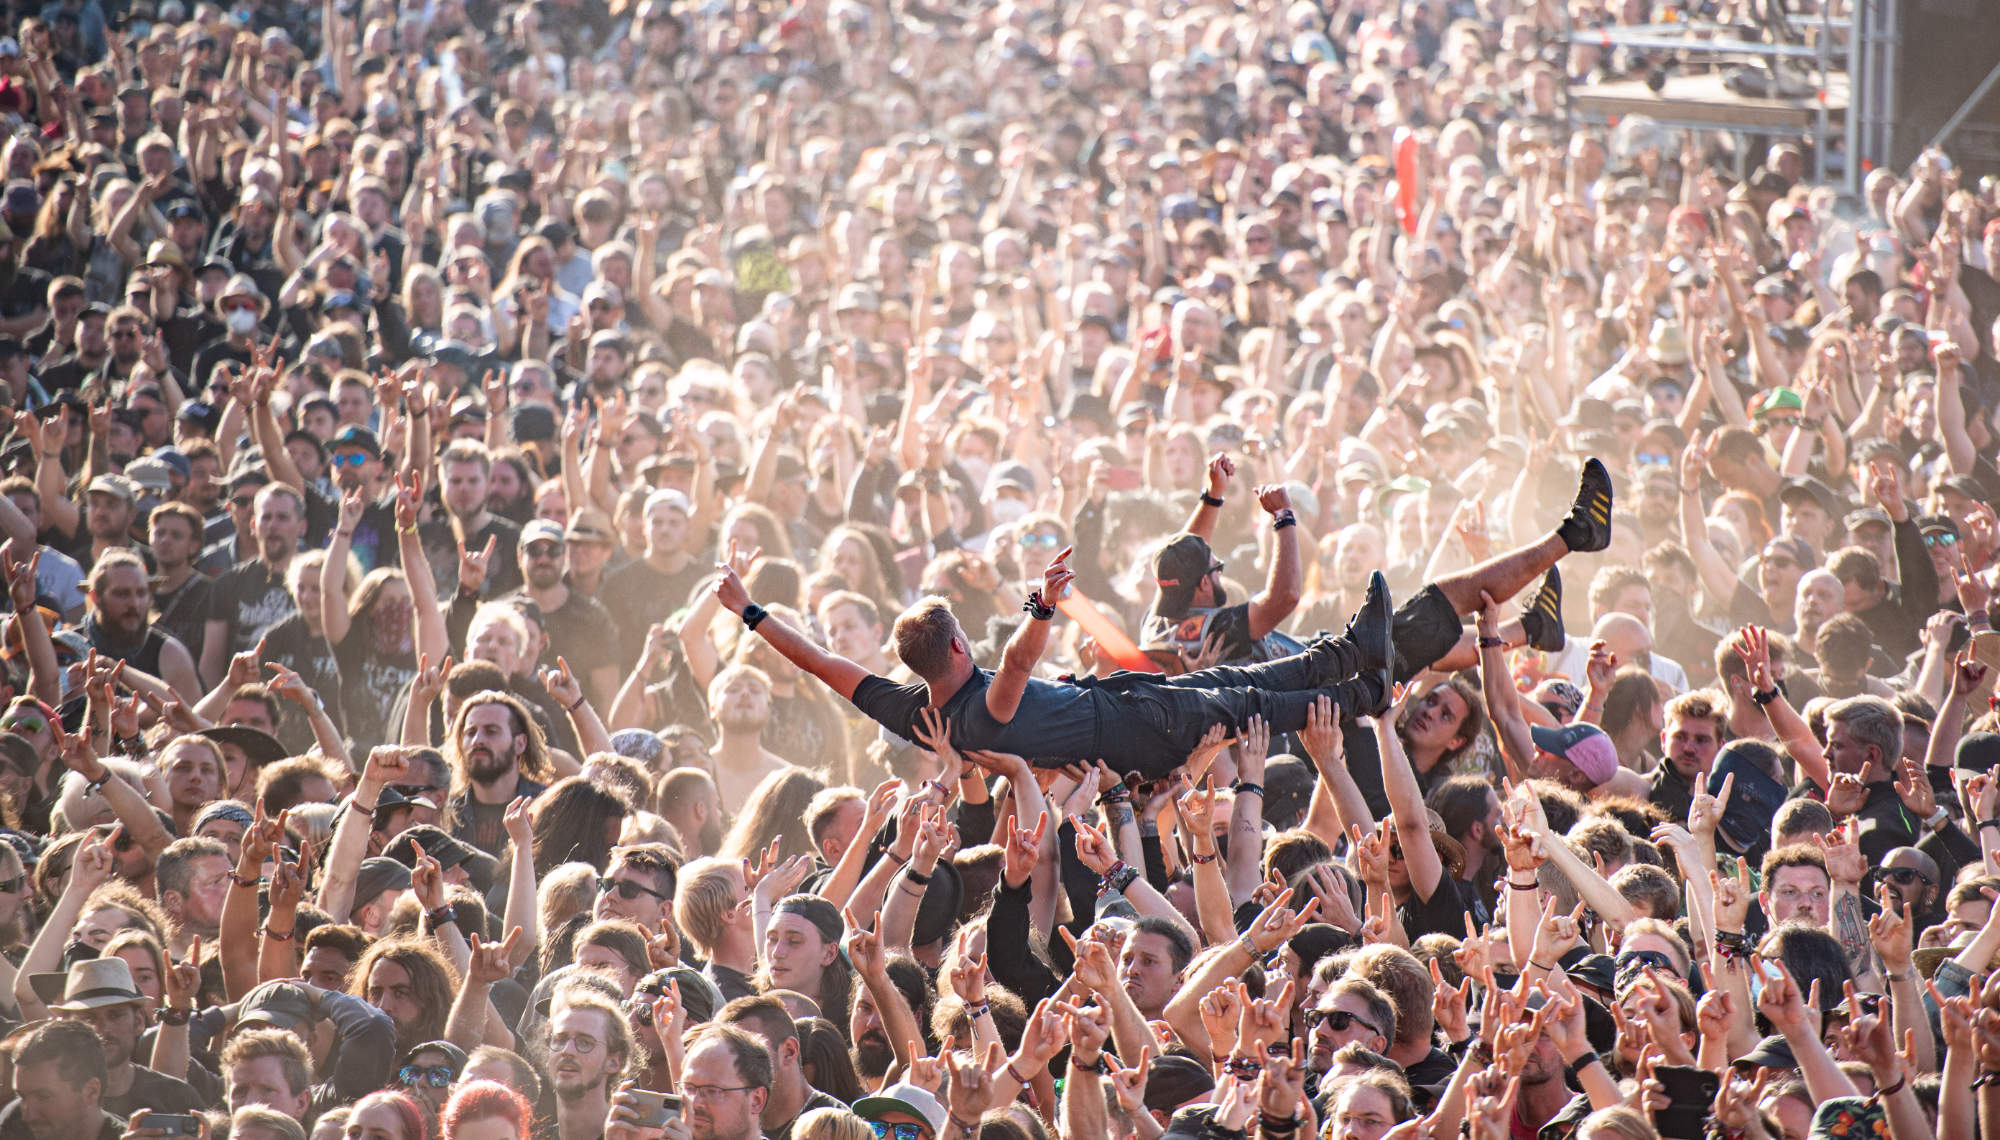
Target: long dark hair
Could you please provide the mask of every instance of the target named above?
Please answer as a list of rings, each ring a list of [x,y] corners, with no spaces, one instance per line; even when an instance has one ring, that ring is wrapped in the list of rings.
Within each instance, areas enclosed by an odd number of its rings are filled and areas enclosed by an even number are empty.
[[[570,862],[585,862],[602,874],[609,865],[610,854],[618,839],[613,831],[629,814],[626,803],[611,791],[583,777],[573,775],[555,783],[537,800],[532,810],[533,853],[537,876],[545,875],[558,866]]]

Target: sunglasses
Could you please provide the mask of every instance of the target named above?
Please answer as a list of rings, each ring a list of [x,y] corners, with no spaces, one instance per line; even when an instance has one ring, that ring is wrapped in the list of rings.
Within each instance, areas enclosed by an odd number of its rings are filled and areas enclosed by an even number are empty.
[[[27,882],[27,877],[24,873],[11,879],[5,880],[0,880],[0,894],[13,894],[20,893],[24,888]]]
[[[1883,868],[1878,873],[1878,880],[1884,880],[1899,886],[1906,886],[1919,882],[1929,884],[1931,880],[1920,871],[1914,868],[1899,867],[1895,868]]]
[[[416,784],[396,784],[388,786],[406,798],[422,796],[441,789],[432,785]]]
[[[331,464],[336,468],[361,467],[369,457],[363,452],[350,452],[333,455],[330,460]]]
[[[878,1121],[869,1121],[877,1140],[925,1140],[925,1126],[914,1123],[889,1123]]]
[[[235,508],[247,510],[254,507],[255,496],[245,496],[243,497],[233,497],[230,501],[230,505]]]
[[[1342,1010],[1315,1010],[1307,1015],[1308,1030],[1317,1029],[1319,1025],[1325,1024],[1335,1033],[1346,1032],[1357,1023],[1380,1035],[1386,1036],[1379,1028],[1358,1015]]]
[[[664,901],[668,898],[665,894],[646,887],[630,879],[619,879],[607,878],[600,881],[598,889],[600,895],[616,891],[619,898],[628,901],[635,900],[642,894]]]
[[[1634,459],[1636,463],[1642,466],[1671,466],[1672,460],[1670,456],[1662,453],[1639,452],[1635,454]]]
[[[409,1088],[428,1083],[429,1087],[441,1089],[448,1087],[452,1084],[455,1075],[451,1066],[439,1065],[427,1066],[403,1065],[398,1074],[398,1083]]]
[[[1045,534],[1033,533],[1020,536],[1018,542],[1025,548],[1055,550],[1061,543],[1061,536]]]
[[[1924,544],[1928,547],[1949,547],[1956,546],[1959,540],[1956,534],[1949,532],[1941,532],[1923,535]]]
[[[0,731],[14,732],[26,735],[35,735],[47,731],[48,723],[45,719],[30,717],[0,719]]]

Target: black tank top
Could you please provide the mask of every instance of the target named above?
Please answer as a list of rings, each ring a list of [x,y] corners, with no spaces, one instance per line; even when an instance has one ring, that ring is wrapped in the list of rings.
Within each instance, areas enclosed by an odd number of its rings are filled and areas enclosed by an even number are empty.
[[[109,643],[104,630],[92,619],[86,618],[84,629],[89,645],[101,656],[124,662],[131,667],[156,678],[161,676],[161,655],[168,636],[155,626],[149,625],[142,639],[135,645],[117,647]]]

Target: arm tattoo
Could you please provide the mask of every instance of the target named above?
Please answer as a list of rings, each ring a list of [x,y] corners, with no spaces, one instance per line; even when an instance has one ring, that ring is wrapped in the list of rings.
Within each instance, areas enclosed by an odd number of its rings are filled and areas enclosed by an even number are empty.
[[[1128,802],[1119,801],[1107,805],[1107,811],[1108,821],[1113,829],[1118,829],[1129,823],[1133,823],[1136,817],[1133,806]]]
[[[1870,962],[1870,944],[1862,918],[1859,895],[1850,891],[1843,891],[1834,899],[1832,915],[1833,933],[1852,967],[1858,972],[1865,970]]]

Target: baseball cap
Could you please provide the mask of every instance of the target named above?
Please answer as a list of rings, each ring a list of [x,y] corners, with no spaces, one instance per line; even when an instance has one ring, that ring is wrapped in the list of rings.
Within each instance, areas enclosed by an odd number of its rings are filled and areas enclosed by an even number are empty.
[[[565,545],[566,541],[563,529],[553,521],[537,517],[522,528],[517,546],[523,551],[536,542],[552,542],[560,546]]]
[[[884,1113],[899,1112],[922,1119],[928,1123],[933,1134],[940,1134],[945,1130],[947,1117],[945,1108],[931,1092],[903,1081],[885,1087],[875,1095],[861,1098],[852,1104],[853,1111],[865,1120],[874,1121]]]
[[[311,992],[295,982],[274,981],[257,986],[244,997],[239,1005],[237,1026],[260,1024],[287,1031],[303,1031],[315,1022],[316,1002]]]
[[[1200,583],[1212,570],[1219,567],[1207,542],[1196,534],[1184,532],[1176,535],[1157,551],[1153,560],[1154,577],[1160,590],[1160,609],[1162,613],[1179,613],[1186,609]]]
[[[1800,475],[1785,481],[1780,490],[1778,497],[1781,505],[1803,499],[1816,504],[1830,517],[1841,517],[1846,505],[1842,498],[1820,479],[1810,475]]]
[[[411,882],[411,868],[396,859],[385,856],[375,856],[363,860],[357,873],[353,901],[357,907],[372,902],[385,891],[409,889]]]
[[[1782,386],[1765,391],[1752,399],[1749,413],[1754,417],[1760,417],[1774,412],[1787,410],[1801,412],[1803,408],[1802,396],[1794,389]]]
[[[382,448],[379,439],[373,430],[359,425],[349,425],[335,435],[329,446],[329,451],[344,447],[357,447],[378,460],[382,455]]]
[[[1854,510],[1843,517],[1843,527],[1850,532],[1871,524],[1878,524],[1886,528],[1893,528],[1893,522],[1885,511],[1877,506]]]
[[[1531,727],[1531,735],[1537,748],[1567,761],[1577,768],[1593,786],[1600,786],[1613,778],[1618,768],[1618,759],[1615,747],[1602,729],[1590,724],[1572,724],[1558,728],[1536,725]]]
[[[106,493],[119,498],[129,503],[138,500],[139,485],[132,480],[121,475],[107,474],[97,476],[89,482],[86,493]]]

